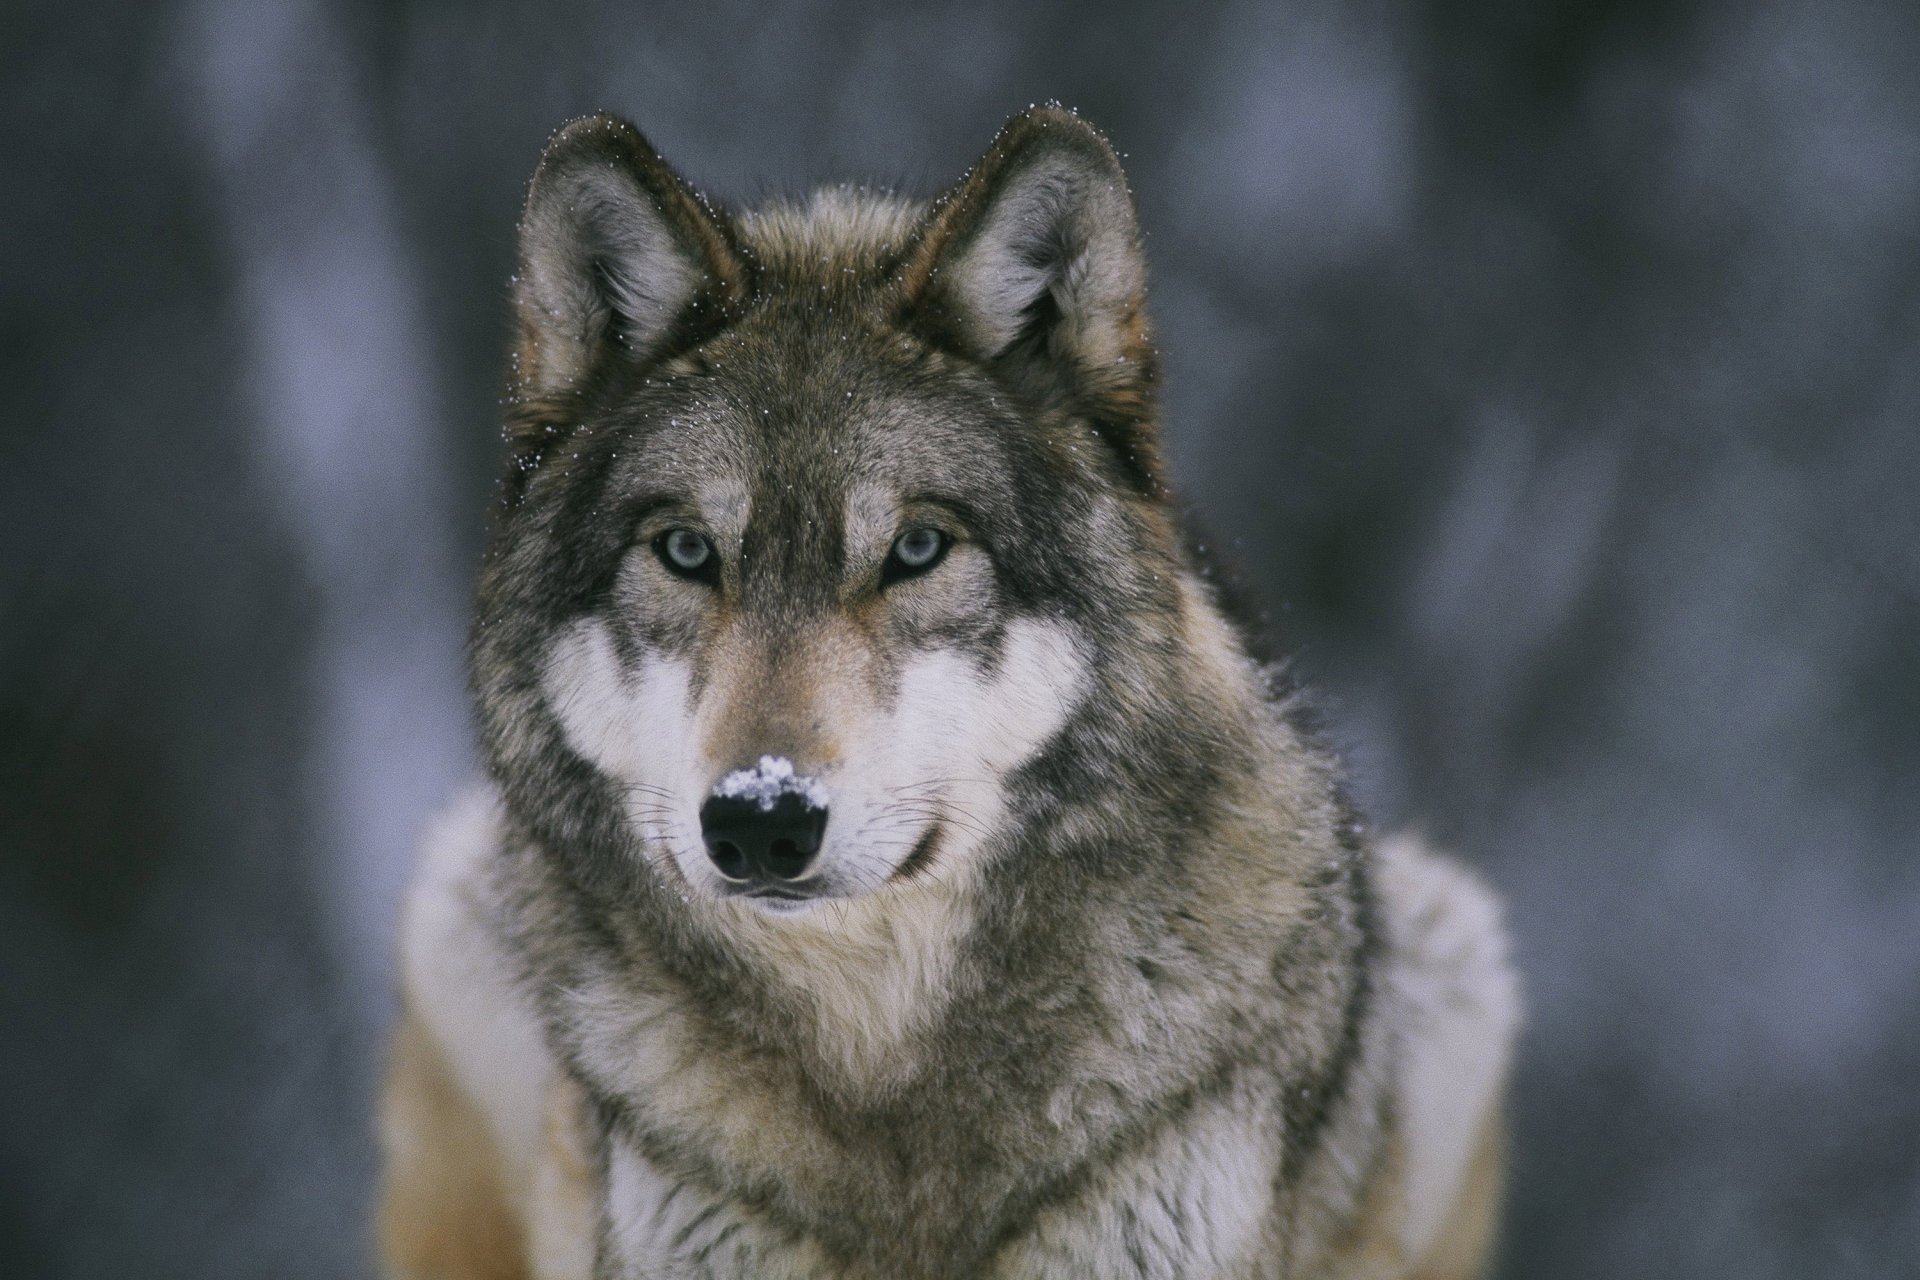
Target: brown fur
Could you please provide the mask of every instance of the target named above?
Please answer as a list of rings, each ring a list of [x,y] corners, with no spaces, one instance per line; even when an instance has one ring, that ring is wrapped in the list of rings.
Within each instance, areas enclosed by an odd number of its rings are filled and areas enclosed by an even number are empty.
[[[380,1243],[394,1275],[411,1280],[533,1280],[526,1262],[526,1241],[519,1217],[509,1203],[505,1169],[485,1117],[457,1085],[439,1046],[418,1019],[407,1013],[394,1034],[381,1114],[383,1143],[388,1160],[379,1227]]]
[[[1507,1132],[1504,1114],[1497,1110],[1484,1121],[1481,1134],[1454,1208],[1448,1213],[1446,1231],[1409,1276],[1407,1280],[1477,1280],[1487,1274],[1491,1263],[1506,1177]]]

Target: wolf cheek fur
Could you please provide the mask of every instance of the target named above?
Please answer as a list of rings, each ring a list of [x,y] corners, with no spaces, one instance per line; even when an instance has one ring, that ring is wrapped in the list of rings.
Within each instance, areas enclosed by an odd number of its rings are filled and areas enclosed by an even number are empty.
[[[1044,108],[1015,118],[959,187],[928,207],[848,188],[738,214],[709,207],[624,122],[595,116],[556,135],[533,181],[521,230],[507,479],[480,585],[472,667],[491,785],[462,804],[430,840],[403,925],[404,1013],[385,1102],[384,1251],[395,1276],[746,1277],[1473,1277],[1485,1266],[1501,1182],[1501,1096],[1518,1006],[1494,899],[1462,869],[1409,841],[1366,845],[1343,800],[1335,762],[1300,731],[1183,549],[1159,457],[1139,238],[1123,176],[1105,140],[1070,113]],[[817,840],[756,861],[730,853],[702,809],[725,778],[804,798]]]

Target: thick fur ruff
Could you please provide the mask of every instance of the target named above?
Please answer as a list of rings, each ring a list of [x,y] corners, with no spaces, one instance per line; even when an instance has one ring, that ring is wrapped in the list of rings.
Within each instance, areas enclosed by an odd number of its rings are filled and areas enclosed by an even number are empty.
[[[1098,1217],[1057,1211],[1035,1229],[1036,1241],[987,1274],[1013,1276],[1354,1275],[1440,1280],[1478,1276],[1484,1266],[1501,1196],[1504,1134],[1499,1100],[1519,1004],[1492,895],[1456,863],[1405,837],[1384,842],[1376,854],[1389,959],[1382,967],[1384,1006],[1398,1019],[1383,1098],[1394,1125],[1393,1152],[1325,1150],[1320,1156],[1346,1180],[1371,1167],[1380,1183],[1361,1198],[1362,1215],[1326,1225],[1339,1255],[1317,1271],[1283,1272],[1284,1242],[1232,1269],[1204,1271],[1179,1246],[1208,1232],[1230,1234],[1236,1194],[1224,1185],[1245,1153],[1231,1113],[1215,1127],[1177,1116],[1147,1159],[1100,1172],[1112,1199]],[[520,988],[497,924],[494,873],[506,834],[491,790],[470,794],[442,820],[429,840],[405,917],[406,1011],[391,1061],[383,1138],[391,1160],[382,1239],[395,1275],[584,1280],[591,1276],[596,1203],[591,1107],[543,1041],[537,1013]],[[817,1258],[814,1275],[864,1274]],[[712,1206],[709,1199],[674,1219],[684,1227]],[[1264,1192],[1277,1190],[1264,1176],[1249,1180]],[[690,1267],[656,1274],[701,1274]],[[1082,1194],[1075,1207],[1104,1197]]]

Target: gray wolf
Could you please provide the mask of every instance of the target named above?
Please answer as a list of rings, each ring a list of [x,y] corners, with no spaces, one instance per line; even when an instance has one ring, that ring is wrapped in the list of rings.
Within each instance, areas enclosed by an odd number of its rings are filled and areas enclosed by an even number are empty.
[[[472,678],[490,784],[454,808],[430,839],[403,925],[404,1006],[384,1102],[383,1249],[392,1275],[578,1278],[1470,1277],[1485,1267],[1502,1181],[1502,1094],[1518,1006],[1495,900],[1467,871],[1409,839],[1372,840],[1346,800],[1337,763],[1219,599],[1171,501],[1159,440],[1140,235],[1116,153],[1076,115],[1050,106],[1016,116],[957,187],[928,204],[846,187],[735,213],[703,201],[626,122],[602,116],[570,123],[545,149],[521,221],[503,486],[471,631]]]

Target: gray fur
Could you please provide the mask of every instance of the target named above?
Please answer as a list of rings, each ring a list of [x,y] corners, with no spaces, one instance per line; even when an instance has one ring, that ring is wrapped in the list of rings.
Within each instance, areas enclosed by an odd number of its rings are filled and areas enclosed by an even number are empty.
[[[848,189],[741,215],[708,210],[623,123],[596,118],[562,131],[535,178],[524,229],[511,468],[480,588],[472,661],[487,760],[502,801],[481,876],[528,1001],[597,1138],[598,1277],[1299,1277],[1401,1274],[1419,1259],[1398,1233],[1409,1161],[1396,1100],[1409,1073],[1413,990],[1436,1009],[1506,980],[1497,924],[1477,886],[1448,878],[1433,911],[1465,902],[1486,959],[1437,989],[1382,883],[1329,755],[1296,725],[1184,549],[1158,464],[1139,240],[1123,178],[1106,142],[1071,114],[1049,108],[1017,117],[961,187],[930,207]],[[822,927],[734,913],[702,894],[679,797],[623,771],[652,746],[628,736],[618,710],[658,670],[685,671],[685,696],[708,708],[703,779],[769,752],[827,770],[858,752],[835,722],[836,689],[859,689],[878,725],[936,653],[967,687],[1058,698],[978,790],[937,776],[884,812],[900,839],[849,845]],[[888,542],[906,518],[948,521],[959,532],[947,562],[907,588],[877,587]],[[669,524],[708,532],[721,559],[710,590],[661,574],[646,545]],[[1488,1095],[1497,1094],[1513,1016],[1504,986],[1486,1019]],[[1395,883],[1436,883],[1419,853]],[[903,845],[926,835],[924,867]]]

